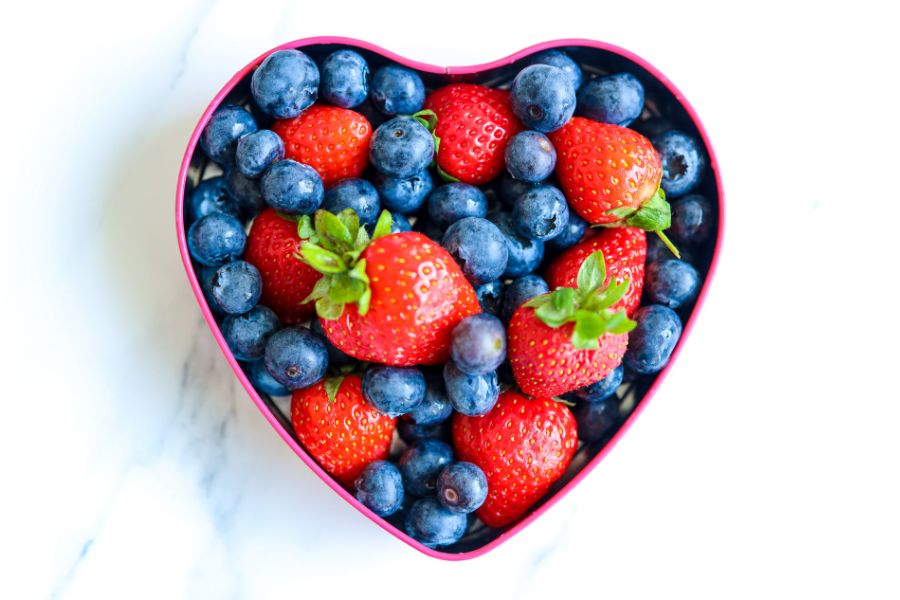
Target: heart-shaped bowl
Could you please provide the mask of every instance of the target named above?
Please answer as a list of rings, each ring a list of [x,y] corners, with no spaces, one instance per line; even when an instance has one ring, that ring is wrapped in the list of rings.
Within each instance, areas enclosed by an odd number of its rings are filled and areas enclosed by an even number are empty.
[[[675,86],[653,66],[631,52],[603,42],[583,39],[567,39],[544,42],[489,63],[463,67],[439,67],[404,58],[368,42],[348,38],[327,36],[302,39],[284,44],[259,56],[235,74],[215,96],[202,115],[189,140],[179,174],[176,193],[176,223],[178,244],[189,281],[209,328],[238,379],[264,417],[283,440],[336,494],[394,536],[427,555],[448,560],[461,560],[480,556],[507,541],[538,518],[593,470],[629,428],[675,363],[680,350],[688,337],[709,289],[721,246],[724,221],[724,196],[717,162],[707,134],[694,110]],[[540,502],[536,503],[523,518],[500,530],[477,524],[457,544],[439,549],[430,549],[407,535],[398,519],[378,517],[323,470],[298,442],[293,432],[288,415],[283,414],[273,399],[255,390],[229,348],[202,291],[186,243],[185,197],[213,166],[198,148],[198,141],[213,112],[225,101],[249,105],[249,83],[253,70],[273,51],[292,48],[301,49],[318,62],[334,50],[349,47],[362,54],[373,69],[391,61],[418,70],[429,90],[449,82],[464,81],[496,86],[508,83],[531,55],[544,50],[556,48],[564,50],[582,66],[586,76],[626,71],[636,76],[647,91],[643,118],[664,117],[676,128],[689,133],[702,142],[708,161],[708,170],[696,192],[710,200],[715,213],[714,231],[702,247],[694,249],[693,262],[703,280],[696,301],[679,311],[683,321],[683,333],[666,367],[656,375],[639,379],[619,388],[623,419],[617,430],[602,442],[590,444],[579,443],[579,448],[566,473]]]

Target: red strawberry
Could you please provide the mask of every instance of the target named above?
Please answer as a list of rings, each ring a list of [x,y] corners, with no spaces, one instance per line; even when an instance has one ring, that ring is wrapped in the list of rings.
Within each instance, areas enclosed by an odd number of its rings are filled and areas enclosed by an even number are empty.
[[[317,243],[304,242],[301,251],[302,259],[325,275],[312,293],[327,338],[338,348],[357,359],[399,366],[445,363],[449,358],[450,332],[466,316],[481,312],[474,290],[448,252],[424,235],[416,232],[389,234],[391,225],[390,213],[384,211],[376,225],[371,243],[352,210],[347,209],[336,216],[323,210],[317,212],[315,218]]]
[[[627,334],[636,324],[628,318],[623,310],[612,310],[629,289],[629,282],[604,284],[607,278],[602,251],[597,251],[584,260],[577,274],[577,288],[561,287],[548,294],[536,297],[518,308],[511,319],[507,332],[509,357],[516,382],[524,393],[537,397],[556,396],[595,382],[605,377],[620,364],[627,346]]]
[[[547,493],[551,485],[562,476],[576,451],[577,443],[577,431],[576,422],[570,410],[564,405],[547,398],[527,398],[513,391],[507,391],[501,394],[495,407],[485,416],[471,417],[456,413],[452,422],[452,437],[459,460],[475,463],[484,471],[488,481],[488,497],[475,514],[489,527],[503,527],[524,515],[532,505]]]
[[[629,318],[639,306],[643,286],[647,246],[645,231],[630,227],[600,229],[599,233],[580,242],[557,257],[546,272],[546,279],[551,289],[562,287],[577,287],[577,278],[579,269],[587,258],[596,251],[602,251],[607,266],[608,276],[604,283],[609,283],[609,278],[613,276],[618,284],[628,278],[630,286],[624,297],[611,308],[624,308]]]
[[[342,179],[361,176],[367,165],[369,144],[373,128],[363,115],[348,109],[318,104],[312,106],[295,118],[276,121],[272,128],[284,141],[286,157],[311,166],[319,173],[326,187]]]
[[[261,274],[263,285],[261,303],[274,310],[282,322],[288,324],[300,323],[310,318],[314,312],[314,304],[304,302],[312,291],[316,282],[321,278],[321,274],[297,259],[295,255],[299,252],[301,240],[298,234],[298,225],[295,220],[281,216],[271,207],[260,213],[254,220],[248,236],[244,259],[257,267]]]
[[[373,461],[387,458],[395,426],[396,420],[380,413],[366,403],[361,390],[361,378],[355,374],[321,381],[307,388],[295,391],[292,396],[291,407],[291,422],[299,441],[313,458],[330,474],[346,487],[350,487],[366,465]]]
[[[436,155],[436,162],[443,172],[463,182],[475,185],[483,184],[497,177],[504,169],[504,153],[509,137],[524,129],[509,106],[509,92],[474,84],[460,83],[445,86],[433,92],[426,98],[424,109],[433,111],[437,117],[437,123],[434,133],[440,139]]]

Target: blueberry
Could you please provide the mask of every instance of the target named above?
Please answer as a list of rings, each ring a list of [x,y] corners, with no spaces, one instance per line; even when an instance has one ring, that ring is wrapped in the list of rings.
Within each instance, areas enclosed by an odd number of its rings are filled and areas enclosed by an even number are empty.
[[[531,239],[543,241],[552,239],[564,231],[569,218],[569,211],[564,194],[556,187],[544,184],[535,186],[524,193],[515,201],[512,212],[513,221],[519,233]]]
[[[419,440],[426,439],[450,440],[450,432],[449,421],[445,421],[427,425],[421,425],[404,416],[397,420],[397,430],[400,436],[407,444],[411,444]]]
[[[537,183],[544,180],[552,174],[556,163],[556,151],[549,139],[542,133],[535,131],[524,131],[515,135],[509,140],[505,152],[505,162],[507,170],[514,179],[531,183]]]
[[[639,117],[643,110],[644,102],[644,88],[638,79],[629,73],[619,73],[597,78],[587,82],[577,93],[577,105],[579,115],[601,122],[626,127]]]
[[[437,188],[432,192],[427,201],[428,213],[431,220],[439,226],[444,228],[466,217],[485,217],[487,213],[487,200],[484,194],[478,187],[464,183],[457,182],[445,184]]]
[[[291,393],[289,389],[274,379],[265,366],[265,361],[261,359],[250,363],[246,370],[247,376],[251,383],[257,391],[268,395],[281,397],[290,395]]]
[[[378,193],[373,185],[365,179],[349,178],[338,182],[327,190],[321,208],[336,214],[347,208],[354,209],[362,224],[375,224],[381,210]]]
[[[440,503],[451,512],[465,514],[472,512],[481,506],[486,499],[488,491],[488,483],[485,475],[481,468],[471,462],[456,462],[449,465],[442,470],[437,480],[437,498]]]
[[[565,72],[572,83],[575,90],[578,90],[582,82],[582,72],[578,64],[563,51],[556,49],[551,49],[539,53],[535,55],[529,60],[529,64],[545,64],[559,68]]]
[[[425,99],[425,88],[421,78],[414,70],[395,65],[389,65],[375,71],[372,78],[370,93],[370,97],[374,105],[383,113],[387,115],[411,115],[421,109]]]
[[[321,178],[316,170],[309,166],[290,159],[286,159],[276,163],[269,168],[263,176],[260,182],[261,191],[266,202],[275,209],[288,214],[312,214],[321,206],[324,196],[324,186]]]
[[[502,275],[505,278],[514,278],[534,271],[539,265],[544,255],[544,242],[530,239],[520,234],[515,227],[512,214],[507,212],[493,212],[488,215],[488,219],[496,225],[505,238],[508,252],[507,266]]]
[[[325,374],[328,364],[328,355],[326,347],[322,339],[308,329],[300,327],[286,327],[271,335],[266,345],[264,357],[266,367],[274,379],[291,390],[305,388],[319,381]]]
[[[490,281],[475,288],[476,296],[483,311],[496,316],[500,314],[503,298],[503,283],[499,280]]]
[[[549,292],[549,287],[546,281],[537,275],[529,274],[516,279],[509,284],[504,291],[504,295],[502,315],[503,320],[508,322],[511,318],[514,312],[523,304],[532,298],[540,295]]]
[[[421,403],[408,413],[409,418],[417,424],[423,426],[436,424],[447,420],[452,412],[452,407],[447,396],[442,376],[432,374],[426,378],[426,390],[424,398]]]
[[[575,395],[584,401],[593,403],[603,401],[612,396],[623,381],[624,373],[624,368],[620,365],[602,379],[594,383],[576,390]]]
[[[246,234],[240,221],[229,215],[221,213],[212,213],[196,221],[189,229],[187,235],[187,243],[190,254],[197,261],[206,266],[217,267],[242,255],[246,244]]]
[[[201,290],[214,316],[218,317],[225,314],[221,307],[216,300],[212,293],[212,285],[217,269],[214,267],[207,267],[203,266],[196,273]]]
[[[559,250],[563,250],[571,247],[578,243],[583,238],[585,233],[589,228],[589,224],[575,212],[570,210],[567,224],[559,234],[547,242],[548,245]]]
[[[325,333],[320,320],[316,317],[310,321],[310,329],[322,338],[327,350],[330,365],[340,366],[350,364],[356,360],[333,345],[327,337]]]
[[[344,108],[353,108],[365,101],[368,95],[368,80],[369,70],[367,62],[360,54],[351,50],[343,49],[332,53],[322,62],[320,92],[322,97],[331,104]]]
[[[465,533],[468,523],[468,518],[466,514],[452,512],[440,504],[435,497],[421,498],[413,503],[407,512],[404,524],[404,528],[407,534],[424,545],[430,547],[445,546],[459,541]]]
[[[454,457],[452,448],[445,442],[434,439],[424,439],[415,442],[403,452],[398,463],[406,489],[411,493],[418,496],[433,494],[435,490],[437,477],[442,469],[453,461]]]
[[[495,405],[499,396],[499,383],[496,370],[483,375],[469,375],[459,370],[453,362],[448,362],[444,367],[443,375],[448,397],[453,407],[457,412],[469,416],[479,416],[487,414]]]
[[[402,506],[404,498],[404,491],[402,477],[398,468],[393,464],[385,460],[377,460],[367,465],[355,481],[356,498],[363,504],[379,516],[385,517],[397,512]]]
[[[534,184],[517,180],[512,177],[509,173],[505,173],[501,179],[499,187],[499,195],[502,202],[508,206],[512,206],[518,197],[533,187]]]
[[[427,169],[425,169],[407,178],[400,178],[378,174],[375,179],[375,186],[381,198],[384,207],[394,213],[408,215],[417,212],[430,193],[433,187],[432,178]]]
[[[243,108],[235,104],[224,104],[215,111],[201,134],[199,142],[202,149],[209,158],[219,164],[225,166],[231,165],[234,160],[236,147],[240,138],[257,130],[257,125],[251,114]]]
[[[452,224],[443,235],[442,244],[460,266],[465,275],[474,286],[499,278],[506,269],[508,254],[506,239],[497,227],[491,222],[479,217],[467,217]]]
[[[247,312],[257,304],[261,296],[262,290],[262,281],[261,276],[257,268],[248,262],[241,260],[235,260],[218,268],[212,280],[212,293],[218,304],[225,312],[233,315]]]
[[[698,290],[699,280],[697,271],[689,264],[682,260],[671,258],[651,263],[647,266],[644,294],[651,302],[663,305],[673,309],[678,308],[694,298]]]
[[[417,407],[423,401],[426,391],[426,384],[424,375],[419,369],[411,367],[396,367],[384,365],[376,365],[369,368],[363,377],[362,384],[362,393],[369,404],[378,411],[390,417],[395,417],[409,412]]]
[[[239,203],[226,192],[225,178],[218,176],[200,182],[190,195],[188,202],[188,216],[192,222],[214,212],[223,213],[239,219],[242,212]]]
[[[631,128],[637,131],[649,139],[652,139],[674,128],[674,124],[668,119],[658,117],[632,123]]]
[[[677,314],[670,308],[656,304],[652,304],[639,308],[632,317],[638,324],[629,334],[628,348],[623,360],[624,365],[631,370],[641,374],[649,374],[658,372],[666,365],[680,337],[682,330],[681,322]]]
[[[684,244],[701,244],[707,240],[713,225],[712,205],[705,197],[695,194],[674,200],[671,204],[671,227],[668,233],[674,242]]]
[[[248,135],[240,139],[237,145],[235,163],[238,170],[245,176],[252,179],[259,178],[270,165],[284,157],[285,148],[282,140],[276,133],[268,129],[264,129]]]
[[[304,53],[293,49],[275,51],[267,57],[253,73],[251,81],[251,93],[258,106],[266,113],[274,118],[283,119],[292,118],[297,116],[317,100],[320,77],[319,70],[313,61]]]
[[[222,334],[236,359],[243,361],[252,361],[262,358],[268,338],[279,328],[278,316],[270,309],[262,305],[257,305],[246,313],[237,315],[231,314],[226,317],[221,326]]]
[[[703,174],[705,163],[699,144],[694,138],[680,131],[669,131],[652,139],[653,144],[660,156],[663,172],[660,186],[671,199],[690,193],[699,183]]]
[[[568,74],[560,68],[544,64],[536,64],[524,68],[516,76],[512,83],[510,99],[512,109],[526,127],[545,133],[551,132],[565,125],[573,115],[576,105],[576,91]]]
[[[412,226],[406,217],[399,213],[391,213],[392,219],[390,232],[393,233],[407,232],[412,231]]]
[[[471,375],[484,375],[496,370],[506,357],[507,342],[505,329],[502,322],[495,316],[483,313],[466,317],[458,323],[451,333],[451,357],[457,368],[464,373]]]
[[[434,154],[434,140],[432,134],[417,120],[411,117],[399,116],[386,122],[376,129],[371,141],[369,153],[372,166],[382,174],[403,179],[412,177],[426,168],[432,161]]]
[[[609,438],[615,431],[621,420],[619,412],[620,403],[617,397],[611,396],[605,400],[597,402],[583,402],[576,408],[575,413],[579,438],[585,442],[590,443],[599,442]]]
[[[266,207],[266,203],[262,195],[258,181],[246,177],[237,168],[233,168],[225,175],[226,183],[226,190],[231,197],[236,200],[245,215],[250,216],[254,216]]]

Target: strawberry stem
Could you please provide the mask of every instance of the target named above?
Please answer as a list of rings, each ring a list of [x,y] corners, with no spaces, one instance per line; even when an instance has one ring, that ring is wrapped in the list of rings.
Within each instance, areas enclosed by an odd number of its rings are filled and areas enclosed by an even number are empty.
[[[680,253],[677,248],[665,234],[662,230],[657,230],[655,232],[664,244],[672,253],[676,258],[680,259],[681,257]]]

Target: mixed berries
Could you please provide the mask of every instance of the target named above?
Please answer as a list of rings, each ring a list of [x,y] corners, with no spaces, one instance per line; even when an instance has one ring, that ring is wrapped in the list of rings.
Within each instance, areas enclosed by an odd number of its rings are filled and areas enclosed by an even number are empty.
[[[289,420],[297,440],[324,471],[352,492],[361,503],[428,547],[452,546],[472,531],[507,527],[531,511],[566,474],[578,449],[595,454],[614,435],[635,405],[635,397],[670,360],[709,265],[693,258],[707,256],[717,222],[714,203],[701,192],[707,161],[701,141],[661,114],[641,73],[588,71],[564,50],[548,50],[523,61],[510,79],[495,86],[456,80],[444,83],[361,51],[345,47],[326,54],[281,49],[268,56],[250,76],[250,96],[218,107],[198,141],[203,154],[219,168],[206,168],[185,204],[187,244],[202,290],[229,347],[262,396],[291,396]]]

